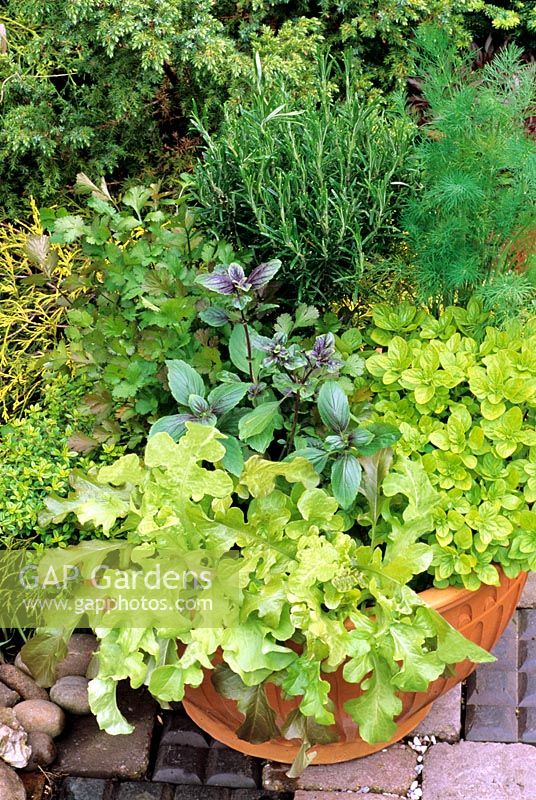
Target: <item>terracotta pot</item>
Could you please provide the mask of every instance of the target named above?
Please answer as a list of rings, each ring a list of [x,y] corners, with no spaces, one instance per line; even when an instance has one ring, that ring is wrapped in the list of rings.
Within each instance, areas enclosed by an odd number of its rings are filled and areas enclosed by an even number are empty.
[[[360,692],[356,685],[344,681],[341,667],[336,672],[322,676],[331,683],[330,695],[335,705],[336,724],[340,741],[326,745],[314,745],[317,755],[313,763],[336,763],[363,757],[399,740],[410,733],[429,712],[434,700],[467,677],[476,668],[474,663],[467,661],[457,664],[452,676],[440,678],[431,684],[425,693],[399,693],[404,707],[397,720],[398,727],[395,735],[389,743],[367,744],[358,735],[356,725],[343,709],[344,703]],[[526,574],[522,574],[515,579],[509,579],[501,571],[501,585],[496,587],[482,585],[476,592],[455,588],[442,590],[430,589],[420,594],[421,598],[444,616],[447,621],[467,637],[488,651],[494,647],[513,615],[526,580]],[[235,702],[221,697],[214,688],[208,670],[199,688],[187,687],[184,708],[195,723],[215,739],[245,754],[284,763],[292,763],[299,749],[299,741],[279,739],[260,744],[252,744],[237,737],[235,733],[244,719]],[[270,683],[267,687],[268,698],[280,724],[299,703],[299,698],[284,700],[278,687]]]

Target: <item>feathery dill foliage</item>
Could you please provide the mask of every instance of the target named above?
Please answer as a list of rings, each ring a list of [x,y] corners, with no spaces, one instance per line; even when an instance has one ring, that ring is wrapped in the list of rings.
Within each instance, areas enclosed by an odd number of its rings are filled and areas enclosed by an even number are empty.
[[[252,248],[257,260],[268,258],[275,253],[282,259],[290,289],[302,301],[324,301],[346,295],[365,297],[373,291],[376,265],[391,255],[397,233],[397,219],[410,176],[407,162],[415,129],[399,100],[399,112],[385,108],[377,98],[364,99],[356,88],[354,66],[348,53],[340,69],[332,58],[319,59],[316,93],[299,99],[283,81],[276,89],[266,88],[259,61],[256,85],[249,98],[240,107],[228,106],[220,133],[212,136],[198,116],[195,121],[207,148],[195,174],[197,197],[214,232],[232,239],[237,246]]]
[[[513,45],[503,49],[493,61],[477,72],[471,72],[470,57],[462,58],[441,29],[429,29],[419,32],[417,39],[417,70],[422,79],[422,89],[429,108],[416,154],[421,178],[420,190],[409,198],[403,220],[414,259],[417,290],[423,300],[439,304],[466,300],[475,290],[481,294],[489,307],[502,319],[531,302],[534,296],[533,277],[529,258],[520,270],[516,256],[516,242],[525,240],[536,225],[536,142],[526,133],[524,121],[533,110],[536,93],[536,64],[522,64],[520,50]]]

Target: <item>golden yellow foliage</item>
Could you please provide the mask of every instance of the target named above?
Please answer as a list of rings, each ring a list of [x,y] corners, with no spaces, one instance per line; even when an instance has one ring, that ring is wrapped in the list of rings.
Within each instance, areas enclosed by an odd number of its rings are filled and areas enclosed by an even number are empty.
[[[83,287],[68,288],[65,281],[71,277],[74,265],[79,258],[79,252],[76,247],[52,245],[42,229],[36,205],[32,201],[32,215],[29,223],[4,223],[0,225],[0,420],[19,415],[28,403],[43,387],[43,367],[46,355],[52,352],[60,336],[66,313],[73,300],[83,291]]]

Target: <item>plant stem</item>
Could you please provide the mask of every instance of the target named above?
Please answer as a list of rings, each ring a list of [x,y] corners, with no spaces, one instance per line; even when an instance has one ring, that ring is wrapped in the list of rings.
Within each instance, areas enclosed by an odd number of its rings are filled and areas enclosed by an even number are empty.
[[[245,315],[243,309],[240,309],[241,318],[245,333],[246,339],[247,355],[249,370],[249,376],[252,383],[255,383],[255,378],[253,370],[253,366],[252,351],[251,341],[249,333],[247,320]]]
[[[291,429],[289,433],[283,455],[286,456],[290,452],[296,431],[297,425],[300,406],[300,402],[301,398],[300,390],[297,390],[294,400],[293,418],[292,423]]]

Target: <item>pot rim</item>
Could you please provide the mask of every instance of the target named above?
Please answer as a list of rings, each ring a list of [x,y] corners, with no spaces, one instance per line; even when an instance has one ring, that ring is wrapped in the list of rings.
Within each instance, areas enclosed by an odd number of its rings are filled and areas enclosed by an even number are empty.
[[[432,587],[423,591],[418,593],[419,598],[435,610],[444,610],[461,604],[466,600],[476,595],[486,584],[481,583],[477,589],[471,590],[464,587],[450,586],[443,588]],[[500,565],[494,564],[499,574],[499,579],[501,583],[507,577]],[[515,580],[525,573],[521,570],[516,577],[510,579]]]

